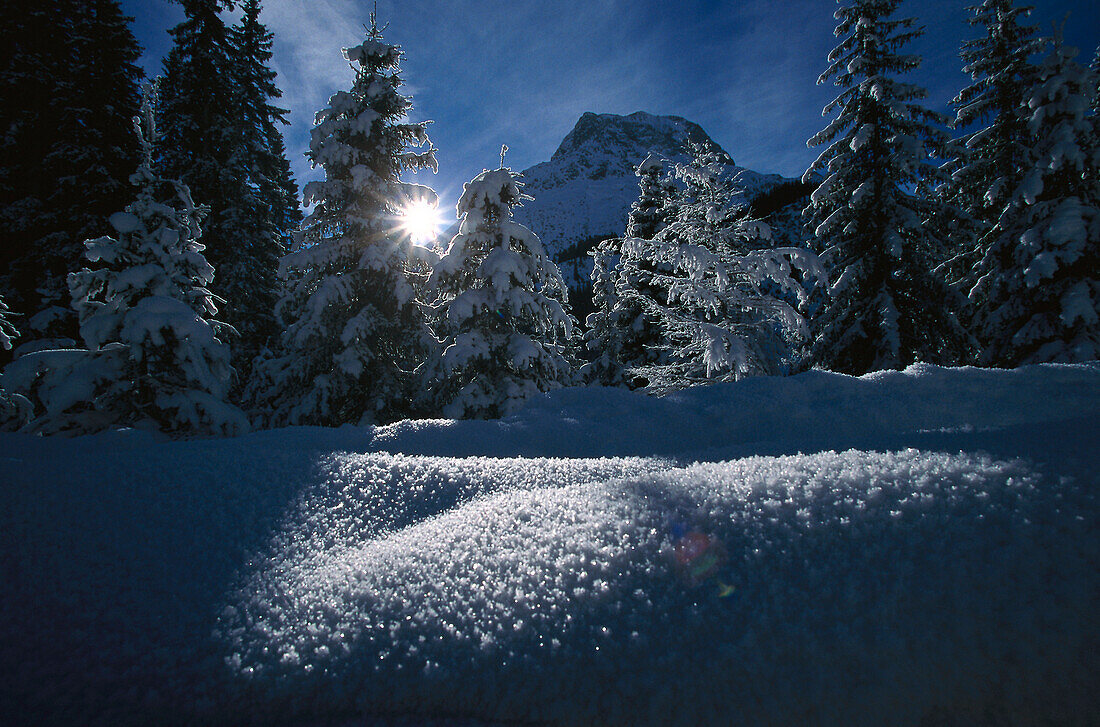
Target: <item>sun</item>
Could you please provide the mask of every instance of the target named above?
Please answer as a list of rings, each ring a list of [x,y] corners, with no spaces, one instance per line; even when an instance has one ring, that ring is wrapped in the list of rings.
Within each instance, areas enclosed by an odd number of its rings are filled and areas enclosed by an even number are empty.
[[[422,245],[432,242],[436,239],[443,224],[442,217],[437,204],[427,200],[418,200],[409,203],[401,212],[400,221],[400,226],[409,236],[414,243]]]

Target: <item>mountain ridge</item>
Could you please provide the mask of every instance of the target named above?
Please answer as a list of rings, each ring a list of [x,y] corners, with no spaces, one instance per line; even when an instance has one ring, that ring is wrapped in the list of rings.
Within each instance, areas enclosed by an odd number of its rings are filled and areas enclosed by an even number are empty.
[[[736,165],[732,156],[716,142],[697,124],[679,116],[659,116],[640,111],[625,116],[584,112],[548,161],[531,166],[521,172],[526,193],[535,198],[515,210],[515,219],[539,234],[549,254],[556,256],[579,241],[596,236],[623,234],[631,205],[637,197],[638,187],[634,169],[651,152],[673,163],[685,163],[691,160],[691,146],[696,143],[710,152],[737,177],[749,202],[758,194],[790,180],[778,175],[763,174]]]
[[[672,164],[691,162],[691,145],[699,145],[728,168],[726,174],[736,179],[743,196],[740,203],[772,224],[777,245],[803,245],[804,239],[800,216],[805,187],[799,180],[738,166],[731,155],[708,135],[701,126],[683,117],[637,111],[626,116],[585,111],[548,160],[529,167],[520,172],[525,192],[533,198],[514,210],[514,219],[537,234],[549,255],[559,264],[576,314],[581,318],[591,309],[590,293],[592,262],[586,252],[602,239],[624,234],[631,205],[640,193],[635,167],[652,152]],[[458,230],[457,223],[442,236],[447,241]]]
[[[798,180],[739,167],[729,153],[710,137],[701,126],[679,115],[661,116],[639,111],[628,115],[583,113],[548,161],[536,164],[520,172],[525,192],[534,198],[514,210],[514,219],[534,231],[561,268],[578,316],[587,312],[592,263],[586,252],[601,239],[624,234],[631,205],[638,197],[638,180],[633,170],[652,152],[672,163],[688,163],[692,158],[691,145],[700,145],[728,167],[728,174],[737,178],[746,208],[780,187],[798,185]],[[786,245],[801,233],[788,223],[799,216],[786,210],[782,241]]]

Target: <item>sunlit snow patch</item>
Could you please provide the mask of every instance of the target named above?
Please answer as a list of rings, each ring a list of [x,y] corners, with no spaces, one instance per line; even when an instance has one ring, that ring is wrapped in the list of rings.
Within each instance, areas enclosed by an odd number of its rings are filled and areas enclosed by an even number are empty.
[[[230,669],[265,694],[282,715],[346,709],[348,713],[454,715],[549,724],[913,724],[940,716],[961,725],[990,714],[1032,723],[1041,718],[1069,724],[1094,702],[1090,681],[1096,670],[1096,510],[1093,496],[1069,480],[1045,481],[1023,463],[912,451],[890,454],[858,452],[744,460],[647,473],[640,461],[590,465],[587,473],[550,461],[481,461],[482,484],[460,483],[453,491],[482,492],[424,519],[395,511],[397,483],[435,480],[440,461],[372,455],[344,455],[338,466],[346,473],[298,504],[265,558],[244,580],[223,611],[220,630]],[[685,579],[676,544],[683,524],[723,545],[719,569],[698,580]],[[346,477],[354,466],[378,475]],[[350,479],[370,486],[342,487]]]

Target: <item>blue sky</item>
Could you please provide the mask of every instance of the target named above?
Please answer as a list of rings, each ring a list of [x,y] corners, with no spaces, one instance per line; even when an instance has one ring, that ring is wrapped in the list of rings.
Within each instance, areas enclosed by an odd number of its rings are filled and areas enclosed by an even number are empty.
[[[452,209],[463,183],[485,167],[498,165],[500,144],[509,144],[508,165],[519,170],[548,159],[583,112],[628,114],[638,110],[683,116],[701,125],[741,166],[798,177],[817,154],[804,143],[824,125],[820,111],[837,89],[815,84],[834,43],[834,3],[827,0],[727,0],[722,2],[650,0],[583,0],[576,2],[513,0],[378,0],[379,20],[389,24],[384,38],[404,48],[403,77],[414,102],[413,119],[433,121],[429,134],[438,149],[439,173],[418,179],[439,191],[443,205]],[[339,51],[361,41],[372,3],[362,0],[265,0],[261,19],[275,34],[274,63],[293,125],[285,132],[291,161],[300,182],[317,176],[303,156],[314,114],[334,91],[350,87],[353,75]],[[928,105],[946,111],[951,97],[966,83],[957,54],[960,42],[976,34],[967,25],[967,0],[907,0],[898,14],[917,17],[928,31],[912,48],[925,59],[921,69],[909,77],[929,89]],[[1100,4],[1090,0],[1038,0],[1032,18],[1046,34],[1070,12],[1065,31],[1067,42],[1082,49],[1081,60],[1090,61],[1100,38]],[[146,52],[142,62],[148,73],[159,73],[170,39],[165,31],[182,18],[182,8],[165,0],[121,0],[125,11],[136,18],[134,29]]]

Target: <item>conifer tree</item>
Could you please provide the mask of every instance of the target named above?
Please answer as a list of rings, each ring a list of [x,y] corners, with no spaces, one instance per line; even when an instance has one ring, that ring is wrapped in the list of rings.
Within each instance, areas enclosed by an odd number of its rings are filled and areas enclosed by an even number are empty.
[[[648,381],[647,389],[658,393],[698,384],[786,372],[793,362],[793,345],[806,334],[804,319],[782,298],[786,295],[802,300],[808,295],[796,270],[818,275],[816,257],[802,249],[767,247],[770,230],[765,223],[742,216],[734,200],[740,196],[734,181],[724,175],[723,165],[706,150],[697,148],[691,163],[677,166],[677,175],[686,186],[674,215],[646,247],[650,260],[652,288],[667,292],[664,298],[639,297],[646,317],[655,321],[654,329],[659,335],[657,363],[636,367]]]
[[[280,127],[287,124],[287,111],[271,103],[282,95],[275,83],[276,74],[269,66],[273,36],[259,20],[261,6],[258,0],[246,0],[241,4],[242,18],[229,32],[232,66],[238,98],[234,137],[233,165],[248,183],[239,225],[244,235],[236,241],[233,253],[238,270],[232,290],[235,326],[241,335],[236,365],[247,375],[252,359],[276,332],[274,308],[278,295],[278,261],[290,248],[292,235],[302,220],[297,187],[291,175]]]
[[[143,159],[131,182],[139,189],[136,200],[109,219],[115,234],[87,241],[86,259],[92,266],[68,276],[73,303],[80,317],[80,332],[87,349],[41,351],[21,357],[5,369],[5,384],[38,404],[41,410],[30,426],[35,431],[85,433],[115,426],[147,427],[178,435],[241,433],[248,425],[243,413],[225,402],[231,377],[229,350],[221,337],[229,328],[213,319],[216,298],[206,289],[214,273],[202,253],[200,222],[203,211],[194,205],[186,185],[159,176],[153,168],[153,146],[156,136],[153,109],[153,92],[151,88],[135,127],[142,143]]]
[[[651,152],[638,166],[635,171],[639,179],[639,198],[632,204],[626,230],[626,236],[643,239],[653,239],[669,222],[675,215],[676,209],[672,203],[676,192],[675,186],[666,175],[666,163]]]
[[[0,12],[0,143],[0,238],[0,286],[13,310],[22,316],[25,338],[75,339],[77,320],[70,307],[66,275],[81,264],[81,241],[102,231],[109,215],[126,204],[131,194],[127,180],[139,162],[139,150],[131,132],[131,120],[139,110],[140,49],[116,0],[44,0],[4,5]]]
[[[1100,146],[1088,108],[1096,88],[1096,74],[1074,62],[1077,51],[1055,37],[1051,53],[1040,66],[1038,82],[1025,97],[1031,146],[1023,162],[1025,173],[1008,198],[1006,208],[982,242],[984,254],[975,271],[969,298],[975,310],[975,330],[983,348],[983,363],[1004,366],[1053,361],[1071,362],[1100,358],[1100,215]]]
[[[816,321],[812,357],[815,365],[850,374],[905,366],[916,361],[951,364],[964,356],[963,332],[943,305],[950,298],[944,285],[931,275],[932,260],[939,243],[924,222],[931,214],[928,201],[909,190],[938,172],[929,154],[943,145],[946,136],[938,127],[944,118],[918,105],[926,90],[895,78],[918,67],[919,57],[901,53],[903,47],[922,32],[912,18],[890,19],[900,0],[854,0],[836,10],[838,45],[829,55],[829,66],[818,82],[834,81],[843,91],[825,107],[824,113],[838,112],[833,120],[807,143],[811,146],[828,145],[803,177],[811,183],[820,171],[823,177],[806,212],[831,279],[830,301]]]
[[[437,312],[437,331],[442,343],[442,358],[435,368],[436,390],[444,415],[453,418],[498,418],[516,411],[529,396],[568,384],[571,380],[571,369],[564,353],[574,323],[567,312],[565,286],[560,273],[535,234],[512,220],[512,210],[525,199],[515,173],[504,167],[485,171],[466,184],[457,209],[462,218],[461,227],[433,271],[430,285],[441,296]]]
[[[593,259],[592,284],[592,298],[595,310],[587,316],[583,341],[591,360],[582,366],[580,373],[583,381],[610,386],[624,385],[624,370],[621,362],[623,333],[620,327],[619,316],[620,311],[618,297],[615,290],[614,269],[620,253],[622,238],[608,238],[599,243],[588,253]]]
[[[310,424],[334,426],[346,423],[389,421],[408,415],[413,386],[431,340],[409,278],[410,254],[408,239],[396,228],[400,207],[417,194],[417,187],[399,181],[403,171],[435,167],[434,147],[420,153],[408,147],[428,145],[425,123],[407,123],[410,100],[398,92],[400,48],[383,42],[373,16],[367,38],[361,45],[343,50],[345,58],[355,66],[356,77],[351,90],[334,93],[327,108],[318,113],[308,154],[314,166],[324,168],[326,179],[305,185],[305,201],[316,205],[303,224],[303,245],[281,261],[289,292],[278,302],[277,315],[286,327],[272,357],[258,363],[250,396],[258,409],[269,411],[273,425]]]
[[[159,114],[160,136],[158,143],[158,160],[163,172],[217,199],[228,196],[229,189],[237,180],[225,172],[232,169],[233,154],[237,147],[235,118],[238,107],[232,51],[226,26],[219,13],[232,7],[232,0],[176,0],[183,8],[186,19],[168,32],[173,38],[173,45],[164,61],[164,76],[161,86]],[[221,211],[212,209],[207,221],[207,233],[210,238],[210,252],[219,263],[226,251],[214,249],[214,241],[221,242],[213,228],[220,227]]]
[[[644,386],[647,382],[637,376],[636,370],[658,362],[660,337],[653,312],[660,303],[667,299],[667,291],[654,287],[654,273],[670,273],[668,265],[657,261],[654,239],[676,214],[679,193],[666,172],[665,162],[652,152],[634,169],[639,181],[639,197],[632,205],[624,238],[607,240],[592,251],[597,263],[594,269],[594,295],[598,308],[588,323],[590,330],[586,338],[588,349],[596,357],[586,373],[589,379],[610,385]]]
[[[273,104],[283,94],[275,83],[277,75],[271,66],[273,35],[259,20],[262,7],[259,0],[245,0],[241,4],[242,17],[239,24],[230,29],[230,39],[233,52],[233,67],[240,96],[242,139],[247,146],[245,154],[260,201],[268,213],[285,252],[291,247],[293,234],[302,220],[298,188],[292,177],[280,127],[288,124],[287,115],[289,111]]]
[[[3,377],[0,375],[0,431],[8,431],[15,430],[25,425],[31,414],[31,405],[24,397],[10,393],[3,388]],[[13,340],[19,336],[13,324],[7,318],[9,311],[1,296],[0,299],[0,350],[9,351],[13,348]]]
[[[4,301],[2,296],[0,296],[0,349],[9,350],[13,349],[13,340],[17,338],[18,334],[14,326],[8,319],[10,312]]]
[[[271,37],[259,20],[259,3],[247,2],[239,25],[231,31],[219,13],[234,4],[228,0],[177,0],[184,8],[185,20],[170,31],[175,42],[165,61],[159,159],[165,174],[178,179],[202,195],[199,200],[210,209],[203,228],[207,254],[218,274],[211,289],[225,301],[224,318],[239,334],[232,343],[235,364],[246,372],[254,356],[266,343],[275,330],[272,311],[276,296],[278,260],[297,213],[288,163],[275,156],[283,151],[277,128],[286,113],[269,102],[279,94],[269,67]]]
[[[950,278],[956,279],[975,264],[980,253],[975,242],[990,229],[1005,208],[1007,199],[1022,178],[1030,144],[1027,122],[1029,111],[1022,103],[1026,92],[1036,81],[1036,67],[1030,59],[1042,49],[1045,41],[1035,35],[1036,27],[1020,23],[1030,14],[1032,7],[1015,7],[1012,0],[985,0],[973,8],[969,24],[985,28],[985,36],[964,42],[961,53],[965,70],[975,82],[960,92],[952,102],[956,110],[955,128],[970,129],[948,146],[947,153],[952,157],[944,167],[948,176],[937,192],[944,203],[943,215],[953,220],[961,216],[964,224],[950,225],[940,221],[944,234],[954,239],[945,255],[952,259]]]

